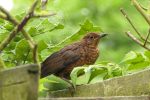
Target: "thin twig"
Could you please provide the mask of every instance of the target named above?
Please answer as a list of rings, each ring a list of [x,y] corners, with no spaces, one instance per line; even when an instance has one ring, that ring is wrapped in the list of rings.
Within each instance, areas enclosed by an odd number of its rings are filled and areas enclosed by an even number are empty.
[[[38,50],[38,45],[36,44],[35,43],[33,51],[33,55],[34,63],[38,63],[39,62],[38,59],[38,53],[37,48]]]
[[[140,38],[144,41],[145,41],[145,39],[137,29],[134,25],[131,20],[128,16],[126,12],[125,12],[123,8],[120,9],[121,12],[127,20],[132,27]],[[148,43],[150,43],[150,41],[147,40]]]
[[[148,50],[150,50],[150,47],[149,49],[146,45],[145,47],[142,42],[135,37],[134,38],[134,34],[133,36],[129,31],[125,33],[129,36],[127,37],[129,37],[138,44]]]
[[[31,49],[29,49],[24,59],[23,63],[24,65],[29,55]]]
[[[135,0],[131,0],[133,3],[135,7],[145,19],[150,26],[150,20],[148,16],[145,11],[141,8],[140,4]]]
[[[150,33],[150,28],[149,31],[145,40],[144,45],[145,46],[148,40]]]
[[[43,15],[39,14],[33,14],[32,18],[33,16],[33,18],[44,17],[48,17],[56,15],[56,13],[51,13],[53,14],[41,14]]]

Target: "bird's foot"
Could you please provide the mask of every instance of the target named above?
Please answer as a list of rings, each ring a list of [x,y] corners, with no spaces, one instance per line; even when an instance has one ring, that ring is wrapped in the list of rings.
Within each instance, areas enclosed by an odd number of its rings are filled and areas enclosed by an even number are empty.
[[[71,81],[67,80],[69,79],[61,78],[69,84],[69,85],[68,89],[71,94],[72,98],[73,97],[76,91],[76,86],[74,86],[74,85]]]

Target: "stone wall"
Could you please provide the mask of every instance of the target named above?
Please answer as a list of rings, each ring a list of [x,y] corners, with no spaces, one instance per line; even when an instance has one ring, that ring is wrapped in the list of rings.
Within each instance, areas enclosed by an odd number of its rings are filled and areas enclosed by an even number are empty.
[[[0,100],[37,100],[38,96],[38,66],[34,64],[30,65],[17,66],[16,68],[5,70],[0,72]]]
[[[150,69],[148,69],[146,70],[129,75],[121,77],[118,77],[106,80],[105,81],[94,84],[90,84],[86,85],[77,86],[77,89],[73,96],[76,97],[98,97],[103,96],[101,97],[114,96],[137,96],[146,95],[150,95]],[[59,90],[61,91],[57,91],[49,93],[48,97],[70,97],[72,96],[70,91],[68,90]]]

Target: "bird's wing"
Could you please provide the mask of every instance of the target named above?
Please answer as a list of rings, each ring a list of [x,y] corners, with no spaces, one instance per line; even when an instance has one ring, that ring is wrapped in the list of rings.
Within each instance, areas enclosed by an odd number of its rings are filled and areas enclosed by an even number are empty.
[[[59,72],[65,68],[69,65],[75,62],[80,59],[80,55],[79,55],[71,50],[67,50],[62,53],[60,52],[56,52],[54,53],[49,57],[42,63],[41,74],[41,78],[45,77],[51,74],[53,74]]]

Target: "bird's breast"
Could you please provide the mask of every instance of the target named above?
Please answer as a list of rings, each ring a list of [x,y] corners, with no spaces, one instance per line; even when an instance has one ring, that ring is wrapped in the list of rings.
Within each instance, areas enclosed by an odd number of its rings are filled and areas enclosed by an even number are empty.
[[[94,64],[99,55],[99,50],[95,47],[87,47],[87,50],[86,53],[87,51],[86,55],[87,53],[86,58],[86,63],[87,65]]]

